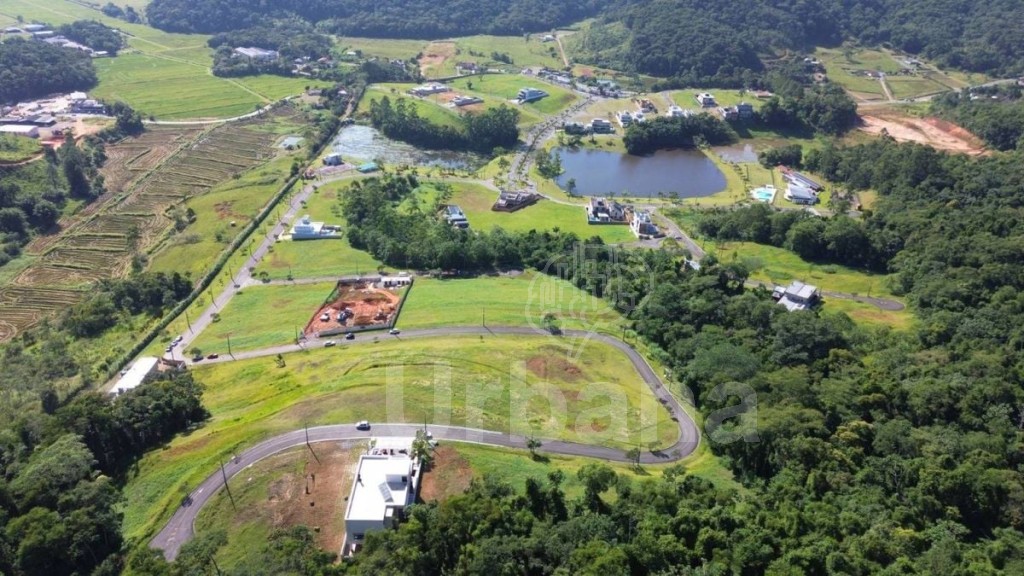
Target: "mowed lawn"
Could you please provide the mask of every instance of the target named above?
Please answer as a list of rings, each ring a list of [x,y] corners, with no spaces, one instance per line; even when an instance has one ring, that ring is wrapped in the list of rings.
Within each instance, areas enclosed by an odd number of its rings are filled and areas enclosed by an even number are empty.
[[[224,355],[228,352],[228,338],[232,351],[250,350],[293,343],[297,332],[302,330],[335,288],[335,282],[308,284],[251,286],[240,290],[220,312],[220,320],[209,325],[192,344],[206,354],[213,352]]]
[[[212,417],[203,427],[173,440],[165,449],[150,452],[138,463],[137,472],[125,486],[125,536],[140,539],[151,537],[178,507],[183,496],[219,467],[219,462],[272,435],[315,425],[354,422],[365,418],[373,422],[433,422],[577,441],[623,449],[656,442],[665,447],[677,439],[677,427],[621,351],[593,341],[578,349],[550,336],[476,336],[409,340],[362,341],[354,346],[316,349],[284,356],[285,366],[280,368],[272,357],[196,367],[195,378],[205,385],[204,402]]]
[[[451,326],[525,326],[543,328],[545,314],[553,314],[562,328],[591,330],[619,335],[623,322],[622,317],[603,300],[590,295],[566,281],[534,271],[529,271],[517,276],[486,276],[462,279],[442,279],[418,278],[407,296],[397,323],[398,327],[406,329]]]
[[[488,95],[508,103],[516,98],[520,90],[527,87],[541,89],[550,95],[540,100],[520,105],[510,104],[524,111],[528,111],[538,115],[546,115],[555,114],[565,109],[575,102],[578,97],[569,90],[526,76],[518,74],[488,74],[455,80],[449,83],[452,88],[465,95],[475,95],[486,98]]]
[[[100,82],[91,94],[98,98],[124,101],[145,115],[163,120],[230,117],[249,113],[264,102],[261,98],[237,85],[216,77],[199,65],[140,54],[128,54],[108,59],[98,59],[95,63]]]
[[[574,233],[583,241],[594,236],[599,236],[607,243],[611,244],[635,241],[635,237],[627,226],[597,226],[588,224],[583,205],[573,206],[542,199],[535,204],[515,212],[499,212],[490,210],[499,192],[479,184],[455,182],[451,184],[454,191],[450,202],[459,205],[466,214],[472,230],[489,231],[496,227],[516,232],[555,230]],[[430,182],[422,187],[428,198],[434,198]]]

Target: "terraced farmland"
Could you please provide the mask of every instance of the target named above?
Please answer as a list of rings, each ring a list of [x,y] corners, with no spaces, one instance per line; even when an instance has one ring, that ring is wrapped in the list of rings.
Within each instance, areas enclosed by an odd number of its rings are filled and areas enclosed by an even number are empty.
[[[216,127],[153,127],[140,136],[107,147],[107,162],[103,168],[108,194],[61,224],[64,233],[41,239],[30,246],[30,252],[38,258],[0,292],[0,341],[6,341],[43,318],[77,301],[94,281],[126,275],[135,253],[146,253],[159,245],[173,224],[171,211],[184,202],[274,157],[279,153],[273,146],[277,134],[263,128],[264,124],[289,119],[298,113],[286,105],[263,117]]]

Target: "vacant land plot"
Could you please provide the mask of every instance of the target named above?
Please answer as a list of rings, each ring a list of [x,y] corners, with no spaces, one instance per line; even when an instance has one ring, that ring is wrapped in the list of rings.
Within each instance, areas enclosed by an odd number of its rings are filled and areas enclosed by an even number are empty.
[[[525,76],[517,74],[489,74],[459,79],[451,82],[450,85],[461,93],[469,95],[490,96],[508,102],[515,100],[519,91],[524,88],[533,87],[547,92],[549,96],[538,101],[520,105],[514,105],[519,109],[541,115],[555,114],[570,106],[578,97],[568,90]]]
[[[885,132],[898,141],[919,143],[929,145],[937,149],[973,155],[980,155],[986,152],[984,142],[966,130],[948,121],[930,117],[922,118],[906,116],[899,113],[879,110],[861,117],[862,122],[858,129],[866,133],[876,135]]]
[[[454,59],[460,61],[472,61],[489,68],[509,68],[536,67],[540,66],[559,69],[563,64],[555,42],[542,42],[542,35],[518,36],[503,36],[478,35],[454,39],[460,54]],[[513,66],[491,58],[494,53],[506,55],[511,58]],[[449,69],[454,73],[454,65]]]
[[[517,276],[489,276],[466,279],[418,279],[407,297],[398,321],[400,328],[420,328],[446,326],[502,325],[543,327],[545,315],[552,314],[562,328],[575,328],[620,334],[623,318],[603,300],[593,297],[565,281],[532,270]]]
[[[204,403],[213,416],[202,428],[174,439],[167,448],[145,455],[126,487],[125,533],[128,538],[142,538],[153,533],[179,505],[182,496],[217,468],[219,459],[242,450],[264,437],[310,425],[370,420],[444,423],[566,439],[621,448],[657,441],[666,446],[677,439],[677,427],[633,369],[627,358],[619,350],[593,342],[576,350],[554,337],[472,336],[402,342],[397,340],[346,347],[317,349],[284,357],[285,367],[279,367],[271,357],[196,368],[197,378],[205,384]],[[566,408],[552,410],[547,397]]]
[[[940,83],[925,77],[911,76],[894,76],[892,77],[887,77],[886,81],[890,88],[894,97],[897,99],[918,98],[917,97],[948,91],[948,87]]]
[[[210,325],[193,344],[205,354],[212,352],[224,354],[228,351],[228,339],[232,351],[259,349],[270,346],[294,343],[297,334],[301,333],[315,312],[323,305],[334,289],[334,283],[250,286],[236,294],[220,313],[220,320]]]
[[[216,561],[221,568],[231,569],[266,545],[273,530],[299,526],[312,528],[319,548],[331,552],[340,550],[344,536],[344,519],[346,502],[354,479],[353,471],[363,448],[344,448],[338,443],[319,443],[314,446],[315,454],[305,447],[282,452],[256,463],[233,479],[230,485],[233,502],[223,490],[210,500],[196,519],[196,531],[200,536],[212,530],[223,529],[227,535],[227,545],[217,552]]]
[[[364,94],[358,105],[359,110],[368,113],[371,108],[371,101],[380,101],[386,96],[390,101],[393,108],[402,100],[407,110],[411,107],[415,109],[419,116],[437,125],[448,126],[459,129],[462,125],[457,111],[446,107],[437,99],[424,99],[413,97],[405,92],[413,85],[394,84],[372,85]]]
[[[342,54],[347,51],[362,51],[364,57],[375,56],[393,59],[409,60],[425,50],[429,41],[420,40],[381,39],[373,38],[343,37],[338,39],[337,46],[339,47],[337,51]]]

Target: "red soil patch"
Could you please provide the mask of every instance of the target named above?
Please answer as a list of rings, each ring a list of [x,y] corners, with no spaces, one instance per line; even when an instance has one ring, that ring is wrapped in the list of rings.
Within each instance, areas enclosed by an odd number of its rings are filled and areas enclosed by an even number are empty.
[[[582,376],[582,370],[575,364],[562,357],[554,355],[549,355],[532,357],[526,361],[526,366],[532,373],[545,380],[556,380],[566,382],[574,382],[580,380]]]
[[[915,118],[898,115],[879,113],[862,116],[862,124],[858,130],[877,135],[884,131],[899,142],[914,142],[931,146],[939,150],[975,155],[986,154],[984,143],[968,131],[954,124],[937,118]]]
[[[243,218],[243,215],[233,212],[233,201],[228,201],[215,204],[213,207],[219,220]]]
[[[423,54],[418,61],[421,73],[425,74],[429,69],[441,67],[446,60],[454,56],[456,51],[456,47],[454,42],[431,42],[425,49]]]
[[[468,462],[453,447],[441,445],[434,451],[434,460],[429,470],[423,475],[418,497],[424,502],[443,500],[451,496],[463,493],[468,489],[473,476],[472,470]]]
[[[332,301],[318,309],[305,328],[305,334],[313,334],[328,330],[349,327],[361,327],[387,324],[396,312],[400,299],[400,295],[393,291],[374,287],[367,283],[340,285]],[[349,317],[342,323],[338,319],[342,311],[350,311]],[[327,319],[323,320],[325,313]]]

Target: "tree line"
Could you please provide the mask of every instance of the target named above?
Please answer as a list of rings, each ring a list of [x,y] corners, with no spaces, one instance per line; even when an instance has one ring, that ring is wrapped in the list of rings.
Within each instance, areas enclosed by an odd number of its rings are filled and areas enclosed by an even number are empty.
[[[983,139],[987,144],[1000,151],[1004,151],[1024,148],[1024,101],[1021,87],[1015,84],[1004,86],[981,87],[960,91],[948,92],[938,96],[931,103],[932,112],[961,126]]]
[[[519,137],[518,121],[519,117],[518,111],[504,105],[477,113],[466,113],[459,117],[460,128],[434,123],[420,115],[416,106],[408,104],[406,99],[399,97],[393,106],[390,97],[385,96],[380,100],[371,100],[369,115],[371,124],[389,137],[426,148],[457,150],[468,150],[490,155],[495,148],[513,148]]]
[[[281,0],[270,3],[253,3],[242,0],[154,0],[145,9],[150,25],[172,32],[213,33],[248,28],[272,18],[298,17],[319,25],[325,31],[342,36],[366,36],[386,38],[418,38],[429,39],[478,34],[520,35],[526,32],[549,31],[553,26],[566,25],[594,15],[609,4],[608,0],[568,0],[564,2],[546,2],[538,0],[499,0],[482,4],[471,0],[456,0],[442,4],[425,0],[399,0],[382,4],[370,5],[354,0]]]
[[[267,73],[291,76],[295,59],[315,60],[330,55],[332,42],[328,36],[316,32],[308,22],[295,18],[268,21],[249,28],[224,32],[212,36],[206,44],[215,49],[213,71],[216,76],[238,76]],[[235,53],[233,49],[239,47],[255,47],[279,52],[279,57],[271,60],[253,60]]]
[[[869,0],[812,0],[796,3],[756,2],[739,5],[724,0],[654,0],[616,5],[602,12],[596,24],[586,28],[576,42],[582,60],[608,68],[639,72],[672,79],[676,86],[753,87],[764,78],[767,66],[759,56],[773,52],[810,52],[817,46],[835,46],[848,39],[866,46],[885,46],[930,59],[941,65],[1004,77],[1024,73],[1024,32],[1001,24],[1008,15],[1019,14],[1020,6],[1012,0],[1004,0],[982,4],[958,0],[951,2],[926,2],[903,0],[880,3]]]
[[[84,45],[96,51],[105,51],[112,55],[116,55],[125,42],[119,32],[99,22],[92,20],[79,20],[56,28],[58,33],[76,42]]]
[[[112,401],[96,393],[83,394],[62,406],[53,394],[42,394],[43,413],[24,414],[0,427],[0,511],[0,569],[4,574],[21,575],[91,574],[112,575],[121,573],[124,563],[124,542],[121,532],[120,488],[127,466],[147,451],[208,416],[201,404],[202,389],[187,372],[153,377],[148,383]]]
[[[12,38],[0,43],[0,103],[10,103],[38,98],[58,92],[85,91],[94,87],[98,82],[91,58],[85,51],[60,47],[46,43],[18,38]]]
[[[666,148],[693,148],[705,145],[721,145],[736,141],[736,134],[726,123],[708,113],[702,113],[691,116],[681,117],[668,117],[662,116],[643,122],[635,122],[628,127],[623,138],[624,145],[628,153],[640,155]]]

